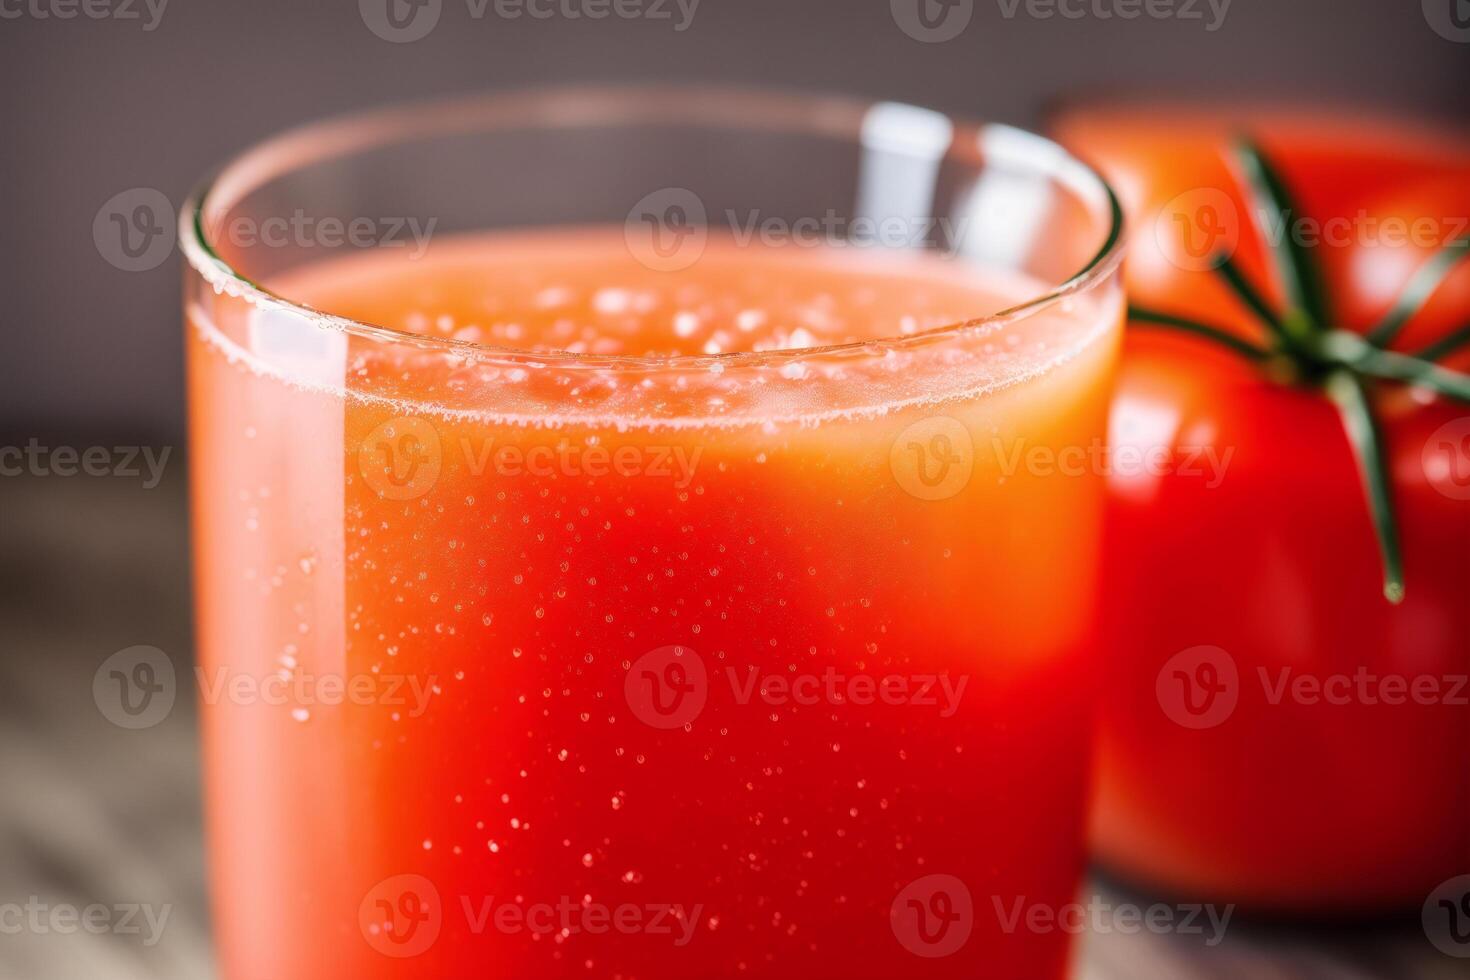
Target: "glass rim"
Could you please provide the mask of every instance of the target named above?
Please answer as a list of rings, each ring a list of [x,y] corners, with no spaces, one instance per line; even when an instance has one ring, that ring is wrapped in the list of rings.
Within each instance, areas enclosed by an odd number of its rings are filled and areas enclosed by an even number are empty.
[[[785,363],[793,359],[873,353],[925,345],[978,329],[993,329],[1030,316],[1109,277],[1121,264],[1126,247],[1124,210],[1116,191],[1100,172],[1051,139],[1007,124],[981,122],[904,103],[756,88],[652,85],[540,86],[464,96],[413,101],[346,113],[292,127],[239,153],[199,183],[180,210],[179,238],[187,264],[215,289],[263,309],[279,310],[314,326],[377,342],[405,345],[479,361],[492,360],[547,366],[609,368],[656,368]],[[880,105],[941,115],[957,133],[999,134],[1037,175],[1050,176],[1082,193],[1074,175],[1082,175],[1100,193],[1107,230],[1100,246],[1078,271],[1036,295],[999,311],[910,333],[798,348],[669,355],[593,354],[552,349],[542,350],[420,334],[312,308],[255,282],[225,261],[208,235],[209,213],[220,193],[244,184],[240,197],[260,184],[246,179],[254,167],[277,165],[276,175],[372,148],[434,136],[512,128],[616,127],[639,123],[666,124],[684,123],[734,129],[817,134],[860,141],[863,118]],[[952,141],[942,158],[951,159],[963,145]]]

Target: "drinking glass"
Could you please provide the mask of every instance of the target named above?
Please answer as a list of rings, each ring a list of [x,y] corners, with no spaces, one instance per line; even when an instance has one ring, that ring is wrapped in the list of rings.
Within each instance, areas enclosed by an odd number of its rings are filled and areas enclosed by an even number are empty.
[[[1119,208],[1104,182],[1049,141],[1005,126],[972,124],[911,106],[725,90],[548,90],[382,110],[287,133],[243,154],[197,191],[182,218],[200,675],[212,886],[222,970],[231,980],[386,980],[410,977],[917,977],[1060,978],[1070,937],[1035,924],[1073,900],[1081,872],[1094,666],[1089,655],[1100,501],[1098,454],[1123,312]]]

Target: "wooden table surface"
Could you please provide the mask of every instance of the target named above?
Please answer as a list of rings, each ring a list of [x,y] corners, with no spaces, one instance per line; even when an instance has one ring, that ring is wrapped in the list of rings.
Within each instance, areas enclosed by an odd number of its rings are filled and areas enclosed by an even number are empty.
[[[0,980],[203,980],[213,976],[203,865],[195,707],[183,696],[165,721],[144,731],[123,731],[103,718],[92,699],[92,675],[110,653],[137,644],[157,646],[183,665],[190,657],[183,471],[175,460],[163,485],[150,491],[121,478],[0,477],[0,762],[0,903],[143,905],[170,910],[159,941],[149,946],[140,935],[0,931]],[[1470,963],[1436,953],[1415,923],[1330,933],[1269,930],[1233,921],[1220,944],[1207,948],[1200,936],[1109,933],[1087,937],[1076,976],[1095,980],[1468,980]],[[1086,891],[1106,902],[1122,899],[1096,883]]]

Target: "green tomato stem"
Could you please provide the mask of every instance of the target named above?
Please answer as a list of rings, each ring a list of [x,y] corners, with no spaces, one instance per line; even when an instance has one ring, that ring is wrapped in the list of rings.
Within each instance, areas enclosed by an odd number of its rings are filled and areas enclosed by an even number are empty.
[[[1363,375],[1421,386],[1462,401],[1470,401],[1470,375],[1448,369],[1424,359],[1381,349],[1354,334],[1344,331],[1334,331],[1323,336],[1321,349],[1328,358]]]
[[[1138,325],[1174,329],[1207,339],[1260,365],[1267,376],[1284,383],[1318,383],[1338,410],[1359,471],[1382,559],[1385,598],[1397,605],[1405,593],[1401,548],[1381,432],[1368,395],[1365,379],[1400,382],[1425,388],[1470,403],[1470,376],[1432,362],[1470,345],[1470,323],[1411,356],[1386,349],[1470,251],[1470,239],[1455,240],[1420,266],[1381,322],[1364,336],[1332,328],[1323,277],[1313,254],[1292,233],[1293,202],[1283,179],[1266,155],[1249,140],[1240,140],[1234,149],[1234,159],[1253,207],[1253,221],[1272,260],[1287,301],[1286,311],[1277,313],[1227,254],[1216,261],[1215,272],[1263,325],[1274,343],[1270,349],[1245,341],[1216,326],[1143,307],[1132,306],[1129,320]]]
[[[1366,335],[1375,346],[1386,347],[1395,339],[1408,321],[1423,307],[1460,261],[1470,254],[1470,239],[1460,239],[1447,245],[1419,267],[1382,321]]]
[[[1392,503],[1390,480],[1383,450],[1381,434],[1362,381],[1348,369],[1341,369],[1329,375],[1325,383],[1325,390],[1338,409],[1350,444],[1353,448],[1378,541],[1383,567],[1383,594],[1390,603],[1397,604],[1403,601],[1405,588],[1400,541]]]
[[[1462,348],[1470,344],[1470,324],[1466,324],[1437,341],[1423,348],[1414,356],[1427,361],[1438,361],[1456,352]]]
[[[1271,308],[1262,295],[1254,287],[1229,255],[1223,255],[1216,261],[1215,270],[1238,297],[1262,322],[1281,343],[1289,343],[1289,338],[1282,320]]]
[[[1269,351],[1231,334],[1223,329],[1196,321],[1163,313],[1135,305],[1129,308],[1129,320],[1139,325],[1164,327],[1189,333],[1212,341],[1250,360],[1258,362],[1265,361],[1271,356]]]
[[[1322,284],[1323,280],[1314,257],[1293,232],[1292,224],[1295,206],[1282,177],[1264,153],[1250,139],[1240,139],[1235,147],[1234,158],[1254,206],[1254,221],[1272,259],[1290,308],[1301,313],[1309,326],[1320,328],[1330,322],[1330,313]]]

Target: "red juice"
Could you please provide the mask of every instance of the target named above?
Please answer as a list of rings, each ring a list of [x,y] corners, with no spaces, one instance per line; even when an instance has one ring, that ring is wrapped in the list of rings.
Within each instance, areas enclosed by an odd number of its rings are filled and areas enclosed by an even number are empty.
[[[835,248],[764,249],[715,240],[691,269],[662,273],[638,264],[615,231],[580,230],[441,241],[420,261],[378,252],[302,268],[267,285],[290,300],[386,328],[379,337],[282,320],[274,309],[208,290],[190,306],[188,352],[210,841],[224,976],[281,980],[508,977],[713,978],[1062,977],[1068,937],[1014,921],[1015,909],[1071,902],[1081,870],[1093,666],[1087,655],[1099,507],[1097,479],[1036,463],[1100,438],[1122,309],[1116,288],[1067,296],[1025,316],[936,331],[1044,293],[1041,283],[940,259]]]

